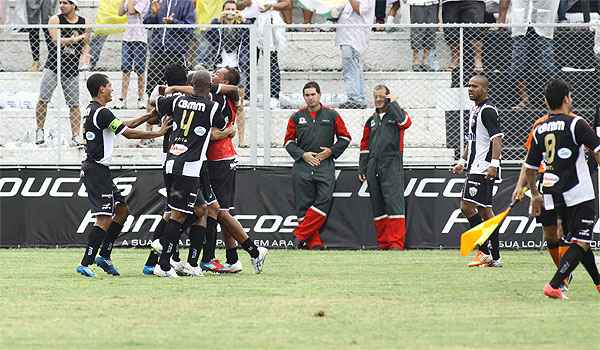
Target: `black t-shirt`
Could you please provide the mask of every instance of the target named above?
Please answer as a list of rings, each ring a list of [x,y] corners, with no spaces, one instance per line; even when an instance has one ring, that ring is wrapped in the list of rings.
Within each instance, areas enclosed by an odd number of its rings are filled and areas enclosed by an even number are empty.
[[[122,134],[127,128],[123,121],[119,119],[107,108],[100,105],[97,101],[92,101],[85,110],[84,117],[84,123],[83,128],[84,138],[86,142],[85,149],[87,161],[93,161],[108,166],[111,162],[115,137]]]
[[[173,125],[169,149],[165,166],[165,173],[193,177],[199,177],[202,164],[206,157],[206,152],[210,138],[210,128],[215,127],[221,129],[225,127],[225,121],[221,112],[221,107],[218,103],[211,101],[209,97],[179,95],[181,96],[157,97],[156,105],[159,115],[171,115],[173,119]]]
[[[62,76],[68,78],[77,76],[79,71],[79,63],[84,45],[84,41],[80,41],[70,45],[61,46],[61,72]],[[57,71],[57,44],[53,41],[49,43],[49,48],[48,57],[45,65],[45,69],[49,69],[56,73]],[[66,38],[84,34],[86,30],[84,27],[75,27],[71,28],[64,28],[60,29],[60,38]],[[59,13],[59,23],[62,25],[85,25],[86,21],[84,17],[79,16],[75,23],[68,22],[65,16]]]
[[[594,199],[594,191],[590,174],[585,159],[585,145],[595,152],[600,151],[600,140],[591,127],[582,118],[565,115],[551,115],[548,119],[536,127],[533,134],[533,141],[525,162],[526,167],[537,170],[543,159],[545,166],[545,170],[542,183],[546,209],[552,209],[557,206],[565,205],[570,207],[583,202]]]

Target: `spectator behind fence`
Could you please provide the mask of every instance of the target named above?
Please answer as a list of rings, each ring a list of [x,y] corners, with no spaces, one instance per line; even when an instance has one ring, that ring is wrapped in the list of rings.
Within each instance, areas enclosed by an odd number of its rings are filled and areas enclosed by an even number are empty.
[[[442,11],[443,23],[484,23],[485,9],[485,2],[482,0],[442,0]],[[474,61],[473,72],[478,73],[483,72],[482,48],[482,42],[480,38],[482,30],[477,28],[465,30],[464,42],[469,42],[472,44],[474,53]],[[446,70],[454,70],[459,64],[460,45],[459,28],[444,28],[444,36],[447,43],[451,48],[452,57],[452,61]]]
[[[90,56],[85,58],[84,62],[85,64],[82,68],[82,70],[97,70],[97,65],[100,59],[102,50],[109,35],[121,33],[124,31],[123,26],[116,28],[95,28],[91,39],[90,46],[91,51]],[[119,9],[121,6],[121,0],[100,0],[99,3],[95,23],[98,24],[125,25],[127,22],[127,17],[119,15]]]
[[[270,108],[279,108],[279,100],[281,88],[281,75],[278,58],[278,51],[282,50],[286,45],[287,41],[285,35],[285,30],[283,17],[283,13],[292,7],[292,0],[277,0],[276,2],[272,2],[265,4],[259,4],[259,13],[256,21],[258,29],[259,55],[267,55],[270,60],[270,73],[271,77],[270,92]],[[272,28],[270,32],[266,33],[264,27],[268,24],[277,26]],[[267,38],[264,35],[271,35],[270,46],[265,48]],[[264,101],[268,98],[264,95]],[[248,95],[250,91],[246,89]],[[265,52],[267,49],[269,52]]]
[[[435,39],[436,27],[427,27],[425,28],[411,28],[411,45],[413,60],[412,71],[431,71],[432,69],[429,63],[430,54],[431,50],[435,49]],[[411,23],[433,24],[438,22],[438,18],[439,0],[407,0],[410,7],[410,11]],[[422,57],[418,56],[422,49]]]
[[[527,73],[533,74],[528,77],[539,77],[539,73],[542,72],[548,75],[556,70],[553,47],[554,27],[531,26],[537,24],[553,24],[556,20],[559,0],[538,1],[534,0],[501,0],[498,23],[506,23],[507,13],[510,7],[510,26],[512,41],[511,74],[516,81],[516,89],[519,100],[518,104],[512,108],[516,110],[529,109],[530,103],[527,88]]]
[[[206,32],[206,37],[209,43],[209,52],[207,64],[210,70],[214,70],[218,67],[232,67],[239,68],[243,74],[247,77],[249,70],[249,32],[247,28],[212,28]],[[230,25],[245,24],[246,22],[242,15],[241,11],[238,11],[235,0],[226,0],[222,8],[222,12],[218,18],[214,18],[211,22],[212,25],[225,24]]]
[[[339,24],[349,24],[358,25],[355,27],[339,27],[336,31],[336,45],[340,47],[342,59],[342,77],[344,81],[347,96],[348,100],[340,105],[339,108],[344,109],[366,109],[367,101],[364,91],[364,83],[363,62],[361,57],[366,51],[368,47],[370,27],[361,25],[370,25],[374,22],[375,0],[349,0],[345,7],[338,21]]]
[[[170,64],[179,64],[187,67],[186,60],[187,50],[193,35],[193,29],[183,28],[159,28],[161,29],[150,29],[151,34],[149,46],[149,58],[146,90],[147,94],[151,93],[157,85],[164,84],[163,75],[166,66]],[[144,24],[163,24],[167,26],[174,24],[195,24],[196,20],[195,10],[191,0],[152,0],[149,11],[144,18]]]
[[[138,96],[136,108],[141,109],[147,108],[144,99],[145,71],[147,47],[147,30],[142,27],[131,28],[127,27],[122,39],[122,57],[121,61],[122,81],[122,86],[121,97],[115,108],[118,109],[127,109],[127,98],[129,86],[130,74],[134,70],[138,77]],[[149,0],[121,0],[121,5],[118,12],[120,16],[127,14],[128,22],[129,25],[139,25],[143,24],[143,17],[148,10]]]
[[[65,101],[70,110],[70,122],[72,134],[70,146],[77,147],[82,145],[79,137],[81,116],[79,106],[79,64],[82,54],[89,39],[89,31],[83,27],[86,23],[86,19],[77,14],[79,0],[59,0],[60,14],[50,17],[49,25],[78,25],[73,27],[58,29],[54,28],[49,30],[51,41],[49,48],[48,58],[45,65],[41,82],[39,99],[36,109],[36,121],[37,125],[36,136],[36,144],[40,145],[45,142],[44,133],[44,126],[47,113],[47,107],[57,86],[58,76],[57,43],[61,45],[60,56],[60,79]]]
[[[28,24],[48,24],[49,17],[56,13],[57,7],[57,0],[25,0]],[[33,63],[32,61],[31,71],[36,72],[40,71],[40,28],[31,28],[28,30],[29,36],[29,42],[31,50]],[[47,48],[50,43],[50,38],[48,29],[43,29],[43,31]]]
[[[385,23],[389,24],[393,24],[398,11],[401,6],[401,0],[375,0],[375,23],[379,24],[383,24]],[[388,14],[386,15],[387,6],[391,4],[392,5]],[[381,27],[382,28],[375,28],[375,31],[384,31],[385,28]],[[404,6],[406,6],[406,0],[403,0]]]

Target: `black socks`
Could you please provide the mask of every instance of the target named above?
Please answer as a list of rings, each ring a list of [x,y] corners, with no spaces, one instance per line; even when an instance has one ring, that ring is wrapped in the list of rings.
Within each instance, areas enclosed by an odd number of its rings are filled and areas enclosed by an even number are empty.
[[[207,263],[215,258],[216,240],[217,220],[209,216],[207,217],[206,238],[204,245],[203,253],[202,258],[202,262]]]
[[[226,251],[226,263],[232,265],[236,263],[239,259],[237,252],[237,247],[233,247],[235,248],[227,248]]]
[[[99,255],[106,259],[110,259],[114,243],[114,242],[119,235],[123,227],[123,225],[113,221],[109,227],[104,238],[104,240],[100,249]]]
[[[580,262],[586,252],[580,246],[576,244],[572,244],[563,256],[560,261],[559,267],[555,274],[550,282],[551,288],[559,288],[563,282],[577,266]]]
[[[170,270],[170,259],[172,255],[175,250],[175,246],[178,245],[180,236],[181,234],[182,224],[174,220],[170,220],[165,227],[164,234],[160,241],[162,245],[162,253],[160,254],[159,263],[163,271],[167,271]]]
[[[106,235],[106,233],[103,229],[98,226],[93,226],[88,238],[88,243],[83,256],[81,263],[84,266],[88,266],[94,263],[96,255],[101,244],[103,240]]]
[[[258,258],[259,254],[257,247],[254,243],[250,238],[248,238],[243,242],[241,244],[242,248],[253,258]]]
[[[198,266],[198,262],[200,251],[202,250],[203,246],[206,236],[206,228],[201,226],[195,225],[192,225],[189,231],[190,247],[188,253],[187,261],[191,266],[196,267]]]

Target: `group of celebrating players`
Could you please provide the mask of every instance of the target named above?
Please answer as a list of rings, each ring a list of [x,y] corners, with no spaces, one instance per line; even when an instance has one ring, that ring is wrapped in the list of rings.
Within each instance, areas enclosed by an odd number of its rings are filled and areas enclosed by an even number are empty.
[[[232,141],[238,101],[239,72],[233,68],[221,68],[212,74],[205,70],[188,73],[183,66],[171,65],[165,69],[166,86],[159,86],[153,92],[149,101],[153,110],[140,117],[125,121],[116,118],[106,106],[112,99],[112,87],[107,75],[93,74],[88,78],[87,87],[93,99],[85,112],[84,135],[86,142],[86,158],[82,163],[81,178],[86,187],[96,220],[81,262],[75,271],[87,277],[96,276],[89,266],[94,263],[110,275],[120,275],[111,260],[112,247],[128,214],[127,204],[113,183],[109,168],[115,136],[120,135],[135,139],[145,139],[163,136],[163,173],[167,196],[165,212],[154,233],[152,248],[143,269],[144,274],[163,277],[202,276],[204,270],[235,273],[243,269],[237,253],[238,244],[248,253],[255,273],[262,271],[268,250],[253,243],[240,224],[229,212],[233,207],[235,188],[236,154]],[[586,146],[600,165],[600,139],[586,121],[573,113],[571,87],[563,81],[556,79],[549,82],[543,91],[550,113],[536,120],[525,145],[528,152],[513,194],[513,200],[521,200],[525,187],[531,191],[531,212],[542,225],[548,250],[557,268],[553,278],[542,290],[549,298],[565,299],[573,271],[581,262],[600,293],[600,277],[590,245],[596,216],[594,205],[594,189],[585,158]],[[469,79],[468,95],[475,103],[470,114],[465,152],[453,169],[454,173],[468,172],[460,207],[472,228],[493,216],[492,207],[494,181],[500,177],[500,157],[503,137],[497,110],[489,101],[487,77],[479,75]],[[501,267],[498,228],[467,266]],[[215,258],[217,224],[221,224],[226,248],[226,262],[222,263]],[[185,231],[190,238],[190,247],[186,262],[180,261],[178,248],[180,237]],[[159,131],[136,131],[136,127],[146,122],[161,124]]]
[[[255,273],[261,273],[268,252],[266,248],[256,246],[239,223],[229,212],[233,207],[235,190],[236,154],[232,139],[235,134],[235,120],[237,116],[239,73],[235,68],[220,68],[212,74],[205,70],[189,72],[181,65],[168,65],[165,70],[166,86],[157,86],[148,102],[154,108],[143,116],[126,121],[118,119],[106,106],[112,99],[112,86],[107,76],[102,74],[92,74],[87,81],[87,87],[93,100],[85,111],[84,136],[86,143],[86,158],[82,163],[81,178],[86,187],[96,222],[89,235],[88,243],[82,260],[76,271],[86,277],[95,277],[95,272],[89,267],[94,263],[108,274],[120,275],[111,258],[112,247],[121,230],[128,213],[127,204],[113,183],[109,168],[115,137],[119,135],[134,139],[146,139],[164,136],[163,149],[163,173],[167,196],[164,214],[154,233],[151,251],[143,269],[144,274],[162,277],[201,276],[205,270],[221,273],[236,273],[243,270],[237,252],[238,244],[248,253]],[[217,224],[221,225],[226,248],[226,263],[221,263],[215,256]],[[190,243],[187,260],[181,261],[178,248],[182,233],[187,233]],[[136,127],[147,122],[162,125],[158,131],[136,131]]]
[[[525,145],[528,152],[512,196],[513,201],[521,200],[527,187],[531,193],[531,213],[542,225],[548,251],[557,269],[550,282],[544,286],[543,292],[546,297],[565,300],[574,269],[581,263],[589,274],[598,292],[600,292],[600,275],[590,246],[596,217],[594,202],[595,197],[593,185],[585,154],[587,149],[600,165],[600,139],[586,121],[573,113],[573,100],[570,86],[562,80],[554,79],[546,85],[544,94],[549,113],[535,121]],[[469,97],[476,103],[470,113],[467,145],[463,156],[453,168],[454,173],[468,172],[460,207],[472,228],[493,216],[492,203],[494,181],[499,177],[502,136],[496,108],[490,104],[488,96],[488,80],[483,76],[475,76],[469,82]],[[502,267],[499,249],[498,227],[480,248],[474,259],[467,266]]]

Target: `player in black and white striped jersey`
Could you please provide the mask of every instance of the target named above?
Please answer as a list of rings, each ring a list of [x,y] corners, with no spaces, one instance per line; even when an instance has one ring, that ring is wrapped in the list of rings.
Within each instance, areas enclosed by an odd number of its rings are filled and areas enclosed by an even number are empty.
[[[470,99],[476,103],[470,112],[467,140],[464,155],[452,169],[453,173],[460,174],[466,170],[467,176],[462,195],[461,210],[468,220],[471,227],[475,227],[482,222],[494,216],[492,209],[494,181],[500,177],[500,158],[503,134],[501,129],[497,109],[490,103],[488,94],[489,82],[485,76],[477,75],[470,79],[468,89]],[[471,267],[480,266],[501,267],[502,263],[499,250],[499,235],[497,229],[483,245],[473,261],[467,265]]]

